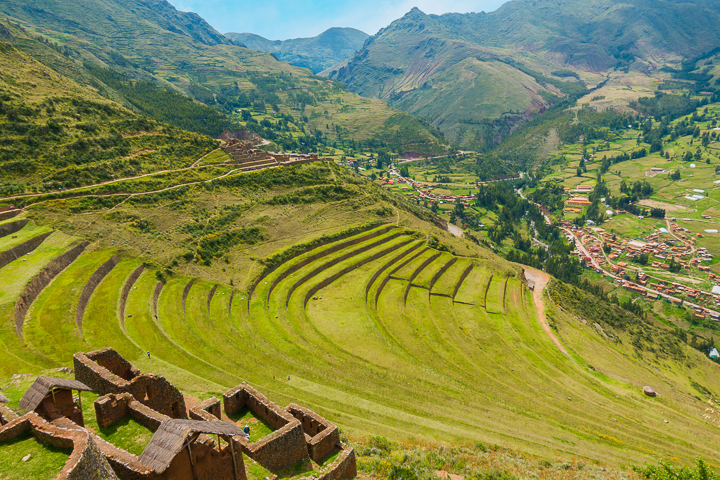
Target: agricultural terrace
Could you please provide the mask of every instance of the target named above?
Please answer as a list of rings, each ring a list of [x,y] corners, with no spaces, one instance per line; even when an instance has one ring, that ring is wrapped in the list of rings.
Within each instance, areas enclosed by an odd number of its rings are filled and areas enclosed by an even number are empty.
[[[125,253],[54,232],[29,254],[0,268],[3,319],[0,340],[5,360],[0,367],[3,376],[65,366],[73,353],[111,346],[142,370],[162,373],[188,396],[204,400],[246,380],[282,404],[296,399],[323,416],[333,418],[347,434],[495,443],[545,456],[578,457],[618,464],[652,462],[655,455],[669,454],[688,462],[695,457],[718,458],[716,420],[704,417],[708,392],[720,392],[719,368],[694,350],[643,349],[639,360],[631,332],[613,327],[603,310],[582,313],[590,322],[555,304],[593,306],[590,301],[573,301],[573,290],[545,285],[539,281],[530,289],[521,268],[471,245],[467,257],[431,247],[424,232],[440,232],[422,221],[412,228],[393,222],[361,226],[281,251],[242,290],[221,282],[178,274],[166,278],[154,266]],[[130,421],[107,433],[129,449],[141,449],[148,436]],[[253,424],[261,436],[269,427],[254,422],[251,413],[240,411],[236,420]],[[662,395],[653,399],[642,394],[643,385],[653,385]],[[649,325],[650,339],[665,339],[664,333]],[[49,268],[62,258],[64,270]],[[29,307],[18,311],[20,297]],[[41,271],[44,281],[31,280]]]

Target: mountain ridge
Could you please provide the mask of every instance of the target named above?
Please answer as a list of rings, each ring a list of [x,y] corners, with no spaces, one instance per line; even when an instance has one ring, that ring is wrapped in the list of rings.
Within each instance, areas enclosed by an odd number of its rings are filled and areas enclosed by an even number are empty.
[[[272,53],[280,60],[301,67],[308,68],[316,74],[350,57],[363,46],[365,42],[370,36],[359,30],[352,28],[333,27],[314,37],[280,40],[270,40],[259,35],[248,33],[225,33],[226,37],[234,41],[239,42],[251,49]]]
[[[536,115],[557,102],[556,98],[582,92],[575,77],[591,85],[599,83],[613,70],[633,71],[645,75],[656,75],[665,65],[677,66],[685,59],[701,55],[720,46],[720,36],[714,26],[720,22],[720,10],[716,4],[703,0],[689,2],[632,0],[591,0],[580,2],[565,0],[512,0],[491,13],[428,15],[415,8],[368,40],[363,48],[350,59],[323,71],[322,75],[341,82],[354,92],[387,100],[390,105],[425,118],[446,134],[451,141],[464,146],[481,148],[492,135],[492,128],[472,126],[478,124],[504,120],[506,112],[525,112],[525,117]],[[457,112],[458,108],[467,108],[470,114]]]

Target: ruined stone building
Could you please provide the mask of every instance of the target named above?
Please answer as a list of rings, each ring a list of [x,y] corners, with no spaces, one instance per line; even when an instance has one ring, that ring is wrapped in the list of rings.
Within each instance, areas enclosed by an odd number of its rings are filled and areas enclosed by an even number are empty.
[[[148,480],[249,480],[243,454],[271,472],[277,472],[309,459],[319,464],[336,451],[338,455],[324,463],[316,480],[336,480],[356,477],[355,455],[352,448],[342,443],[337,426],[307,409],[291,403],[285,410],[245,383],[227,391],[221,400],[212,397],[187,411],[182,393],[163,377],[144,374],[112,349],[74,355],[75,381],[40,376],[19,402],[19,412],[15,412],[0,403],[0,445],[29,431],[41,442],[73,450],[58,478],[74,480],[107,479]],[[84,390],[101,394],[93,404],[97,424],[102,428],[111,427],[129,417],[148,428],[154,435],[140,456],[134,455],[102,439],[84,427],[81,394]],[[246,407],[276,431],[252,443],[235,423],[222,420],[223,414],[232,415]]]

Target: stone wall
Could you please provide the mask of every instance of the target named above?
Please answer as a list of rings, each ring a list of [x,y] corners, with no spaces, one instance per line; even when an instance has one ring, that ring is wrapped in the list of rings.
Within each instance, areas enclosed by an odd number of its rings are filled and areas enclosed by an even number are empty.
[[[19,418],[17,414],[10,409],[4,405],[0,403],[0,427]]]
[[[355,478],[357,474],[356,458],[354,449],[344,444],[341,444],[342,452],[328,468],[329,469],[315,480],[328,480],[351,479]]]
[[[122,394],[108,394],[97,399],[94,404],[98,424],[102,427],[108,427],[120,421],[128,416],[147,427],[151,431],[155,432],[163,421],[171,418],[158,412],[157,412],[138,401],[129,393]]]
[[[123,287],[120,300],[120,312],[121,324],[124,330],[125,326],[125,310],[128,296],[132,287],[138,279],[145,269],[145,265],[141,265],[136,269],[135,269],[126,282]]]
[[[57,480],[92,480],[109,479],[117,480],[117,476],[105,458],[91,435],[88,435],[83,449],[79,449],[77,444],[74,452],[68,462],[72,466],[63,470]],[[77,459],[73,458],[78,450],[80,451]]]
[[[0,213],[0,221],[3,221],[15,217],[21,213],[21,210],[17,209],[19,210],[12,210]]]
[[[339,429],[329,421],[310,410],[295,404],[291,404],[285,409],[301,422],[304,433],[311,438],[307,442],[307,446],[310,457],[318,464],[337,448],[340,444]]]
[[[194,420],[216,421],[221,419],[221,404],[220,400],[214,397],[204,401],[190,409],[189,414],[190,418]]]
[[[48,232],[35,237],[34,237],[19,245],[7,251],[0,252],[0,269],[22,256],[33,251],[42,244],[45,239],[54,232]]]
[[[103,394],[113,393],[117,394],[130,393],[136,400],[159,413],[174,418],[184,418],[186,413],[184,398],[180,391],[163,377],[151,374],[141,375],[139,370],[112,349],[106,349],[87,354],[79,353],[74,355],[75,378],[89,387],[94,391]]]
[[[0,237],[2,237],[13,234],[21,230],[29,221],[25,219],[5,224],[0,225]]]
[[[117,480],[117,476],[103,456],[90,433],[74,424],[70,423],[71,428],[65,428],[49,423],[34,412],[31,412],[0,428],[0,442],[9,440],[30,431],[40,442],[64,449],[72,449],[72,452],[58,476],[58,480]]]
[[[82,336],[82,322],[85,310],[92,294],[101,281],[113,270],[118,263],[120,258],[118,253],[101,265],[91,276],[85,286],[80,296],[76,310],[76,324],[81,336]]]
[[[224,408],[227,415],[231,415],[246,406],[256,415],[272,426],[276,430],[259,441],[249,444],[243,441],[234,440],[244,453],[264,467],[270,470],[280,470],[294,465],[309,455],[302,426],[297,419],[253,388],[245,383],[230,390],[223,395]]]
[[[247,478],[241,451],[236,448],[235,452],[236,470],[237,477],[234,476],[234,464],[231,450],[229,445],[222,449],[215,448],[213,443],[192,442],[191,448],[199,480],[241,480],[246,480]],[[183,449],[175,458],[169,468],[158,478],[170,480],[194,480],[192,466],[190,462],[190,455],[187,449]]]
[[[158,308],[158,303],[159,297],[164,286],[165,285],[163,281],[159,281],[156,285],[154,292],[153,299],[153,313],[157,318]]]
[[[262,273],[253,283],[248,294],[249,295],[248,300],[252,296],[256,288],[262,280],[275,271],[281,266],[303,254],[333,242],[337,242],[373,229],[378,227],[378,225],[372,225],[362,229],[332,238],[327,238],[298,252],[296,255],[276,264]]]
[[[70,250],[51,261],[43,270],[28,283],[15,306],[14,318],[16,331],[22,340],[23,337],[23,326],[26,314],[32,304],[37,297],[57,275],[74,261],[85,249],[89,243],[83,242]]]

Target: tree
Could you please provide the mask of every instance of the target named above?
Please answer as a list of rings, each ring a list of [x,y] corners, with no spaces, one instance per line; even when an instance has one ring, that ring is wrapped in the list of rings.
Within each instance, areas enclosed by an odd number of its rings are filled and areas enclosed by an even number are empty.
[[[582,177],[583,172],[581,168],[578,167],[576,171],[576,175],[579,177]]]
[[[675,181],[680,180],[680,178],[681,178],[679,169],[674,170],[670,176],[671,179]]]

